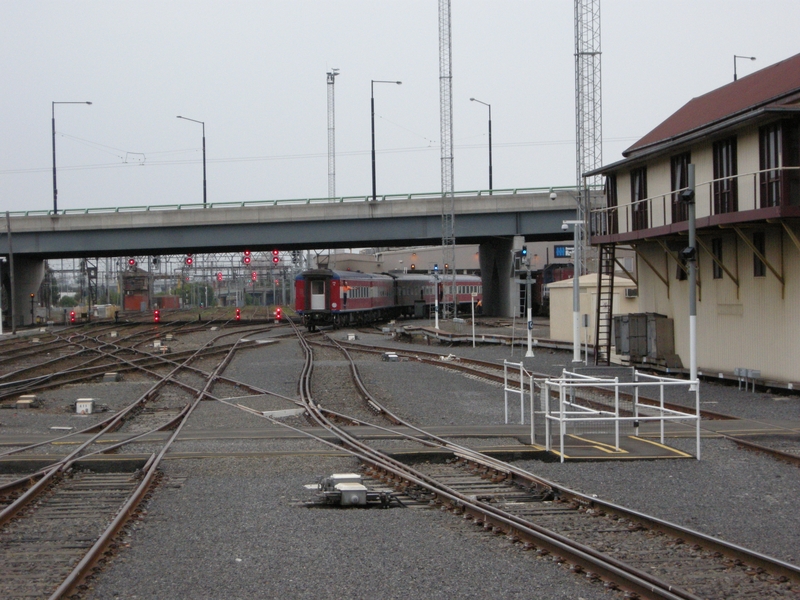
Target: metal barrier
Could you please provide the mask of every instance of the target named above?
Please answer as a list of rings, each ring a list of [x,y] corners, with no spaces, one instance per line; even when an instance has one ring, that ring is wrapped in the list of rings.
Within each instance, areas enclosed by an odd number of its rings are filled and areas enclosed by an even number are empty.
[[[667,421],[695,422],[696,458],[700,460],[700,430],[699,381],[688,381],[652,375],[633,370],[633,381],[620,381],[620,377],[601,377],[572,372],[564,370],[560,378],[551,378],[538,382],[541,390],[539,410],[534,406],[533,397],[530,404],[532,444],[536,438],[535,414],[542,414],[544,418],[544,434],[547,452],[552,451],[553,425],[558,430],[561,462],[564,462],[564,442],[569,429],[581,428],[585,433],[590,426],[595,433],[611,433],[612,427],[615,438],[615,449],[619,452],[621,429],[626,428],[638,437],[641,422],[658,422],[660,426],[660,442],[664,444],[664,428]],[[664,407],[664,390],[671,387],[686,387],[695,394],[695,413],[691,414]],[[657,389],[659,394],[659,405],[639,403],[640,388]],[[613,402],[608,398],[607,393],[591,393],[598,388],[613,392]],[[579,398],[578,391],[582,389],[587,390]],[[531,391],[534,382],[531,378]]]
[[[520,405],[520,424],[524,424],[524,416],[525,382],[528,381],[528,390],[530,397],[529,404],[532,408],[534,401],[535,381],[533,375],[524,369],[523,363],[515,363],[504,360],[504,396],[505,424],[508,424],[509,420],[508,406],[509,402],[509,393],[519,397]],[[518,370],[518,381],[509,377],[509,367]],[[533,411],[531,411],[531,426],[533,435]],[[519,387],[513,387],[516,383]],[[534,443],[533,436],[531,441]]]

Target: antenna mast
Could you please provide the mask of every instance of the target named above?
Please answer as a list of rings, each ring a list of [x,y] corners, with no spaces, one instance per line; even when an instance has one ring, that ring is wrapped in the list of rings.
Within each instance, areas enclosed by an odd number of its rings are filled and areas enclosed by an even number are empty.
[[[575,79],[576,133],[576,186],[579,192],[579,210],[578,218],[586,222],[586,216],[591,207],[589,191],[602,182],[598,174],[584,180],[583,173],[602,167],[602,112],[601,77],[600,0],[575,0]],[[578,273],[582,273],[588,255],[583,251],[579,254],[584,258],[584,265],[577,265]],[[584,233],[588,242],[588,229],[584,227]],[[586,246],[585,242],[581,241],[582,251]]]
[[[451,295],[449,301],[446,292],[443,296],[442,310],[445,315],[451,310],[452,316],[456,316],[457,304],[455,296],[456,288],[454,213],[453,137],[452,120],[452,78],[451,63],[452,59],[451,44],[450,0],[439,0],[439,61],[440,83],[440,124],[441,156],[442,208],[442,238],[444,270],[444,281],[448,280],[448,269],[451,276],[450,287]]]

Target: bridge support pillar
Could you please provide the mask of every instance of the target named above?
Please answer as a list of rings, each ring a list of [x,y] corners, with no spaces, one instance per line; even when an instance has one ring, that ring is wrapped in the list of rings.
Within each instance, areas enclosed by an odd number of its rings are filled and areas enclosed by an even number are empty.
[[[482,279],[483,309],[483,315],[509,318],[513,316],[515,307],[519,305],[519,287],[513,284],[513,249],[521,247],[525,240],[520,235],[513,238],[496,238],[479,245],[479,259]]]
[[[32,259],[16,255],[14,259],[14,322],[18,326],[29,325],[33,323],[30,294],[37,294],[45,275],[44,261],[40,259]],[[0,267],[0,279],[2,283],[2,317],[4,321],[4,332],[12,327],[11,304],[11,282],[9,261],[5,260]],[[36,300],[38,304],[38,294]]]

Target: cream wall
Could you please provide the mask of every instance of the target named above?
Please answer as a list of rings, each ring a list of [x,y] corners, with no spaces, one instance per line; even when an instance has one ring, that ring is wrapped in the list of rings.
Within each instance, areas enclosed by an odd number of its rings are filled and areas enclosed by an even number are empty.
[[[569,342],[573,341],[573,280],[569,279],[547,285],[550,291],[550,339]],[[580,313],[589,315],[589,323],[588,328],[583,328],[583,317],[581,317],[581,341],[582,345],[587,339],[590,345],[594,344],[597,303],[597,274],[589,274],[581,276],[579,280],[580,290]],[[625,314],[639,312],[638,298],[625,298],[625,288],[636,288],[636,284],[627,278],[615,276],[614,288],[615,292],[612,303],[612,315]]]
[[[781,266],[781,243],[783,247],[783,274],[786,285],[784,290],[775,276],[768,269],[765,277],[753,277],[753,253],[732,230],[719,230],[711,234],[703,234],[701,238],[710,249],[712,237],[721,237],[723,241],[723,262],[736,276],[738,263],[739,290],[727,274],[716,280],[712,278],[712,260],[704,250],[699,251],[699,278],[701,285],[698,291],[697,316],[697,346],[699,370],[705,374],[730,373],[738,367],[760,370],[764,379],[800,382],[800,252],[784,232],[775,225],[766,230],[766,257],[775,266]],[[676,280],[676,262],[671,259],[665,272],[669,275],[669,292],[663,283],[643,261],[638,261],[641,308],[642,312],[659,312],[675,319],[675,347],[685,366],[689,364],[688,311],[688,281]],[[664,265],[665,252],[657,244],[643,243],[638,248],[655,266]],[[744,228],[745,235],[751,235],[752,229]]]

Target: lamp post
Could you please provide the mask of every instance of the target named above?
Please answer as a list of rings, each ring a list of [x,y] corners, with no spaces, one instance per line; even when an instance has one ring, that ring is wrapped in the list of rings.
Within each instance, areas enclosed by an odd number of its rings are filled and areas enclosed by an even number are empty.
[[[376,162],[375,139],[375,121],[374,98],[374,83],[402,84],[402,81],[371,80],[371,127],[372,149],[371,153],[372,163],[372,200],[376,202]]]
[[[57,186],[56,163],[56,140],[55,117],[55,104],[83,104],[90,105],[93,103],[89,101],[61,102],[54,101],[52,104],[52,145],[53,167],[53,187],[54,215],[57,215]]]
[[[752,56],[746,56],[734,55],[734,81],[737,81],[737,77],[736,60],[739,59],[745,59],[753,61],[757,60],[756,59],[756,57]]]
[[[488,123],[488,140],[489,162],[489,190],[491,195],[493,189],[492,166],[492,127],[491,108],[491,104],[482,101],[475,98],[470,98],[470,102],[471,101],[477,102],[484,105],[488,107],[489,114]]]
[[[574,226],[574,238],[573,261],[574,265],[573,284],[573,364],[581,363],[580,322],[580,292],[579,288],[580,266],[580,229],[584,222],[580,220],[567,220],[563,222],[562,228],[566,230],[570,224]]]
[[[203,204],[205,209],[207,202],[206,172],[206,155],[205,132],[204,122],[181,116],[177,116],[177,118],[198,123],[202,125],[202,137],[203,159]]]

